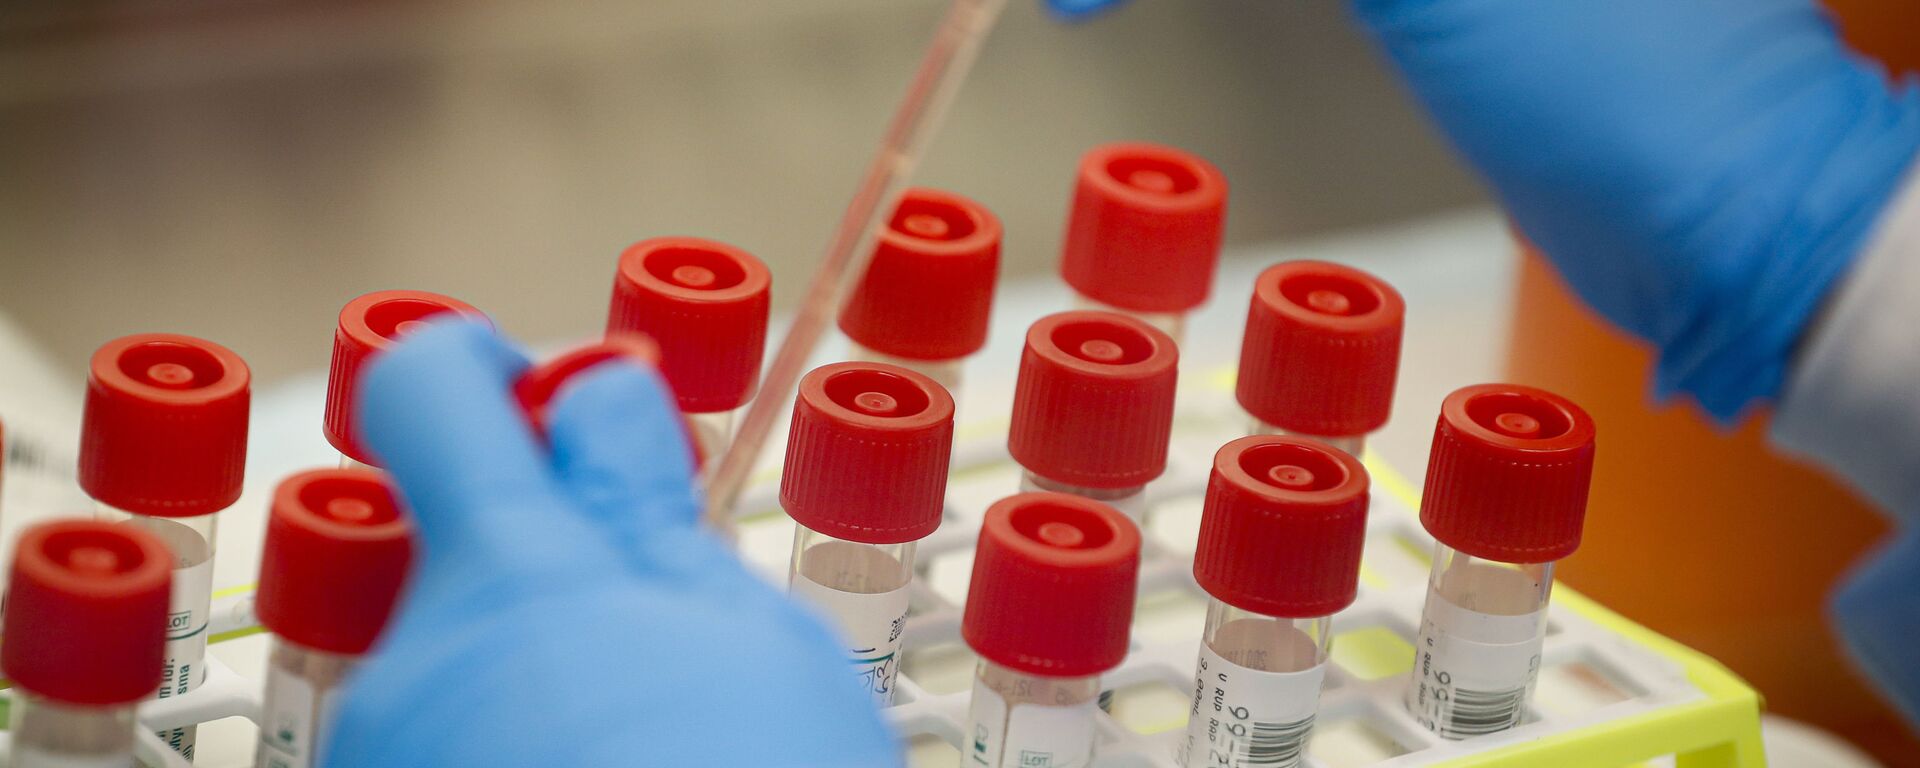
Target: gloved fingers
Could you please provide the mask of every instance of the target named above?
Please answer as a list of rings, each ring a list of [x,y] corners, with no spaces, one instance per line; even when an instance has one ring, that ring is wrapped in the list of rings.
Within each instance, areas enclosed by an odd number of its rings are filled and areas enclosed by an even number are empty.
[[[369,446],[391,474],[415,519],[429,568],[452,551],[477,562],[499,563],[504,558],[537,558],[549,548],[535,545],[546,541],[563,550],[566,542],[550,542],[565,526],[556,526],[552,516],[566,508],[545,454],[509,391],[512,380],[528,365],[526,359],[489,328],[475,321],[438,319],[377,358],[360,382],[359,427]]]
[[[1064,21],[1079,21],[1102,13],[1125,2],[1125,0],[1044,0],[1044,4],[1055,18]]]
[[[662,527],[642,538],[629,542],[628,557],[642,569],[643,575],[673,583],[679,588],[695,587],[710,599],[737,603],[741,596],[769,590],[768,581],[751,572],[732,545],[716,533],[701,526]]]
[[[898,745],[865,696],[848,683],[847,668],[827,628],[760,582],[749,592],[717,599],[712,593],[629,580],[568,588],[550,584],[533,594],[476,605],[450,606],[418,622],[435,631],[390,635],[350,679],[333,723],[327,766],[537,765],[737,765],[898,766]],[[541,735],[539,739],[497,739],[500,723],[510,721],[516,733]]]
[[[901,766],[900,743],[884,724],[869,695],[852,683],[842,647],[825,622],[764,582],[756,580],[752,589],[721,598],[668,585],[652,590],[657,597],[643,608],[645,616],[672,616],[671,622],[649,621],[646,629],[648,658],[716,660],[713,664],[656,664],[632,708],[655,714],[648,724],[662,733],[687,734],[714,733],[726,741],[724,765],[869,767]],[[702,765],[715,763],[713,738],[654,739],[652,756],[659,765]],[[714,711],[725,711],[735,721],[755,724],[748,730],[725,724],[716,729]],[[619,763],[616,753],[602,753],[582,764]],[[598,709],[615,719],[624,716],[619,708]],[[618,721],[604,725],[618,730]]]
[[[612,534],[617,546],[631,558],[645,554],[642,543],[668,529],[688,529],[696,524],[699,509],[691,451],[683,418],[658,374],[626,361],[609,361],[587,371],[566,384],[553,405],[547,427],[557,476],[572,497],[587,509],[596,524]]]

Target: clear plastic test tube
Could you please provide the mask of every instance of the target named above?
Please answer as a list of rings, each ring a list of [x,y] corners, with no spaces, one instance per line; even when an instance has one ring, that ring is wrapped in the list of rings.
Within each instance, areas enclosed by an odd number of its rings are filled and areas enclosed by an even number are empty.
[[[1244,333],[1236,385],[1236,398],[1252,418],[1250,433],[1296,435],[1318,439],[1357,457],[1363,454],[1365,437],[1385,424],[1390,414],[1400,354],[1405,305],[1397,291],[1379,278],[1357,269],[1331,263],[1307,260],[1278,263],[1257,276]]]
[[[1193,572],[1197,582],[1210,596],[1193,689],[1193,706],[1177,762],[1189,768],[1294,768],[1302,763],[1317,711],[1331,635],[1331,616],[1350,605],[1356,597],[1368,506],[1368,476],[1358,459],[1319,441],[1285,436],[1253,436],[1231,441],[1217,452],[1206,495]]]
[[[282,481],[273,494],[263,550],[255,607],[262,626],[273,633],[256,764],[260,768],[307,768],[322,764],[325,734],[339,686],[384,629],[403,584],[411,556],[410,527],[380,473],[361,469],[317,469],[294,474]]]
[[[908,608],[916,542],[934,532],[941,522],[953,432],[953,401],[937,382],[912,370],[880,363],[846,362],[819,367],[800,380],[781,484],[781,505],[796,522],[788,589],[827,614],[837,629],[858,686],[880,707],[891,705]]]
[[[1137,522],[1145,516],[1144,486],[1164,471],[1169,447],[1177,373],[1178,350],[1170,337],[1140,320],[1109,312],[1073,311],[1046,316],[1029,328],[1016,384],[1008,443],[1010,454],[1024,469],[1020,490],[1069,493],[1107,503]]]
[[[239,356],[219,345],[192,337],[169,334],[144,334],[119,338],[100,347],[92,357],[83,417],[79,472],[80,485],[96,501],[100,518],[150,532],[164,542],[174,558],[165,660],[158,698],[168,698],[197,688],[204,679],[218,513],[238,499],[242,486],[249,411],[249,371]],[[161,739],[191,761],[197,728],[190,726],[160,733]]]
[[[770,273],[759,259],[739,248],[716,241],[690,237],[665,237],[646,240],[629,247],[619,256],[606,329],[608,334],[635,333],[650,337],[659,348],[659,369],[689,420],[698,452],[707,458],[722,455],[730,438],[734,412],[752,398],[758,379],[765,344],[770,306]]]
[[[962,637],[980,657],[962,744],[963,764],[980,768],[1022,768],[1035,765],[1086,766],[1093,754],[1100,675],[1121,663],[1128,648],[1139,562],[1140,536],[1136,525],[1108,505],[1075,496],[1045,492],[1013,495],[990,506],[982,526],[962,623]]]
[[[1061,262],[1062,278],[1077,292],[1076,307],[1112,311],[1136,317],[1165,333],[1178,344],[1182,340],[1186,314],[1206,301],[1211,289],[1223,235],[1228,187],[1225,177],[1209,162],[1193,154],[1162,145],[1130,142],[1097,146],[1081,157]]]
[[[925,188],[911,188],[904,192],[886,227],[878,233],[871,262],[837,317],[840,328],[853,343],[851,359],[887,363],[915,370],[937,382],[958,398],[963,360],[985,346],[999,262],[1002,229],[999,220],[981,204],[956,194]]]
[[[347,303],[340,312],[334,336],[322,432],[342,456],[341,467],[378,469],[378,462],[358,439],[354,410],[359,374],[374,356],[438,315],[456,313],[484,322],[489,322],[485,315],[469,304],[440,294],[410,290],[386,290],[364,294]]]
[[[1436,429],[1421,508],[1422,525],[1437,540],[1413,669],[1406,696],[1408,709],[1423,725],[1446,739],[1460,739],[1503,731],[1520,725],[1540,666],[1554,562],[1574,553],[1580,541],[1595,448],[1595,423],[1578,405],[1549,392],[1519,385],[1488,384],[1462,388],[1445,398]]]
[[[37,524],[23,531],[16,547],[5,610],[4,644],[0,644],[0,669],[15,686],[10,708],[12,768],[86,768],[133,765],[137,702],[150,698],[161,678],[173,558],[159,539],[143,531],[100,521],[66,520]]]

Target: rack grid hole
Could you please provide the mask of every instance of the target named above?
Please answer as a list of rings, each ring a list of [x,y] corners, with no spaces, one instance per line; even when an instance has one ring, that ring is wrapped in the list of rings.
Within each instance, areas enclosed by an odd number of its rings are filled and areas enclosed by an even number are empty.
[[[1132,637],[1136,643],[1190,642],[1198,638],[1204,628],[1207,604],[1184,589],[1162,589],[1140,596],[1136,603]]]
[[[1204,504],[1204,493],[1190,493],[1174,496],[1154,503],[1145,516],[1147,533],[1171,552],[1179,554],[1183,558],[1191,558],[1195,550]]]
[[[1398,633],[1384,626],[1371,626],[1336,634],[1332,639],[1331,659],[1344,671],[1356,679],[1370,681],[1407,673],[1412,668],[1413,646]]]
[[[1363,560],[1363,577],[1375,588],[1389,589],[1422,584],[1426,580],[1430,566],[1429,559],[1420,555],[1414,545],[1402,536],[1394,535],[1370,537],[1365,546],[1366,555]]]
[[[911,768],[958,768],[961,763],[961,753],[943,738],[933,734],[923,733],[912,737],[908,744],[907,753],[907,765]]]
[[[1192,703],[1191,694],[1161,680],[1150,680],[1114,690],[1110,710],[1111,716],[1126,729],[1142,735],[1148,735],[1179,730],[1186,727]]]
[[[973,566],[974,552],[970,549],[944,553],[933,558],[927,563],[925,576],[935,593],[952,605],[964,607]]]
[[[1541,671],[1535,688],[1534,705],[1542,716],[1552,718],[1577,716],[1604,706],[1633,698],[1634,694],[1627,685],[1620,682],[1620,677],[1603,664],[1585,659],[1577,659],[1566,663],[1546,665]]]
[[[1371,765],[1407,753],[1407,749],[1363,716],[1322,720],[1316,724],[1309,746],[1310,756],[1324,768],[1352,768]]]
[[[978,657],[962,643],[949,642],[907,652],[902,661],[902,673],[928,693],[936,695],[957,693],[971,689]]]

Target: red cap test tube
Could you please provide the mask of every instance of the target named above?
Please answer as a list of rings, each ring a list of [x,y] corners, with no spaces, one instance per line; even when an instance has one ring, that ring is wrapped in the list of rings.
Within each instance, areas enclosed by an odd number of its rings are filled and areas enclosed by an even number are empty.
[[[1024,469],[1021,489],[1071,493],[1110,504],[1136,521],[1144,517],[1144,486],[1165,471],[1172,422],[1179,351],[1170,337],[1142,321],[1110,312],[1076,311],[1046,316],[1029,328],[1017,379],[1008,442],[1010,454]]]
[[[970,704],[963,762],[969,766],[1016,768],[1027,765],[1086,765],[1092,755],[1101,674],[1117,666],[1126,655],[1134,609],[1141,539],[1136,525],[1106,504],[1062,493],[1019,493],[989,507],[981,529],[962,624],[962,637],[980,658]]]
[[[780,494],[782,506],[797,523],[788,580],[790,591],[825,612],[836,625],[855,675],[878,707],[891,705],[909,599],[916,542],[934,532],[941,522],[954,424],[952,399],[936,381],[914,371],[882,363],[845,362],[816,368],[800,380],[786,454]]]
[[[157,694],[160,699],[188,692],[204,681],[217,514],[238,499],[242,485],[249,413],[250,372],[240,357],[222,346],[196,338],[170,334],[140,334],[110,341],[93,354],[83,415],[79,476],[81,486],[97,503],[100,518],[148,531],[165,543],[174,560],[163,680]],[[190,726],[161,733],[160,738],[185,757],[192,757],[196,728]]]
[[[1288,434],[1316,438],[1358,457],[1363,453],[1366,435],[1382,427],[1389,418],[1401,349],[1404,303],[1397,291],[1371,274],[1338,264],[1304,260],[1276,264],[1258,275],[1249,308],[1236,383],[1236,398],[1253,418],[1252,434]]]
[[[422,327],[436,316],[455,314],[483,322],[490,322],[480,311],[464,302],[435,293],[409,290],[387,290],[364,294],[347,303],[339,314],[333,343],[323,426],[326,438],[342,455],[342,467],[378,468],[378,461],[359,440],[355,409],[359,376],[377,354],[394,345],[405,335]]]
[[[308,470],[285,478],[275,490],[266,531],[255,608],[261,624],[275,636],[270,654],[257,765],[279,768],[305,768],[320,764],[325,745],[317,742],[340,685],[384,629],[404,582],[412,553],[411,530],[382,474],[362,468]]]
[[[1368,476],[1357,458],[1321,442],[1285,436],[1251,436],[1232,441],[1217,451],[1207,490],[1193,572],[1197,582],[1210,596],[1193,689],[1194,703],[1180,764],[1238,766],[1295,764],[1301,759],[1315,719],[1331,635],[1331,616],[1350,605],[1356,597],[1368,506]]]
[[[1155,144],[1133,142],[1102,145],[1084,154],[1079,165],[1061,262],[1062,278],[1078,293],[1078,306],[1130,314],[1156,327],[1178,343],[1182,337],[1185,315],[1204,302],[1210,293],[1222,240],[1228,189],[1226,179],[1214,165],[1191,153]]]
[[[887,226],[878,233],[872,260],[839,315],[838,325],[853,343],[852,359],[889,363],[913,369],[957,393],[964,358],[985,346],[1001,249],[1001,225],[997,218],[981,204],[955,194],[924,188],[907,189]]]
[[[5,611],[4,644],[0,644],[0,672],[14,683],[16,693],[10,705],[11,765],[23,768],[59,768],[63,766],[132,765],[138,702],[152,697],[162,678],[173,558],[159,538],[136,528],[99,521],[72,520],[38,524],[23,531],[16,547]]]
[[[606,329],[608,334],[643,334],[659,345],[658,367],[693,427],[700,452],[707,456],[719,456],[731,432],[733,412],[752,398],[757,384],[764,349],[770,305],[770,273],[760,260],[739,248],[716,241],[690,237],[665,237],[645,240],[630,247],[619,257]]]
[[[1444,738],[1458,739],[1508,730],[1521,722],[1540,666],[1554,563],[1574,553],[1580,541],[1595,448],[1595,425],[1586,412],[1567,399],[1533,387],[1489,383],[1456,390],[1443,403],[1432,446],[1420,516],[1422,524],[1437,541],[1406,702],[1415,719]]]

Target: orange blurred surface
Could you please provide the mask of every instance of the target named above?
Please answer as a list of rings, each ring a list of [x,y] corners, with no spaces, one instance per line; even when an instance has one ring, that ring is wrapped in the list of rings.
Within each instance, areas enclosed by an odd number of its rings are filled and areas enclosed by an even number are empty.
[[[1893,71],[1920,72],[1920,0],[1826,0],[1826,4],[1834,13],[1844,37],[1857,49],[1882,61]]]

